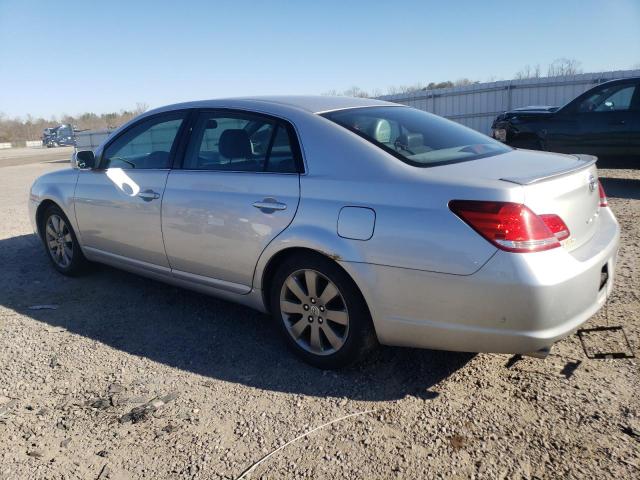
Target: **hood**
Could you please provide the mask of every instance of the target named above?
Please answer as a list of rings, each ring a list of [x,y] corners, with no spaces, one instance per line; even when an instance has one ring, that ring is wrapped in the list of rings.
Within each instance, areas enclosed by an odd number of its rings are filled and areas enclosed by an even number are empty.
[[[518,108],[508,111],[503,112],[497,116],[496,121],[507,120],[517,116],[526,118],[535,117],[543,117],[554,113],[561,108],[558,106],[528,106]]]
[[[512,112],[554,112],[556,111],[561,107],[557,106],[525,106],[527,107],[523,107],[517,108],[512,110]]]

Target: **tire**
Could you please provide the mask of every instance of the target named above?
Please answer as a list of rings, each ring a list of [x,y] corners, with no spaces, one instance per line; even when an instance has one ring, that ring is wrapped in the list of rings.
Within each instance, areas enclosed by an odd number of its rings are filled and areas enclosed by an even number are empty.
[[[56,205],[52,205],[45,210],[40,223],[39,229],[45,250],[54,268],[59,272],[68,276],[75,276],[83,273],[86,269],[89,263],[86,259],[80,248],[76,235],[68,219],[62,210]]]
[[[378,344],[367,306],[361,293],[353,281],[337,264],[319,254],[297,254],[289,257],[279,266],[271,283],[270,303],[273,319],[285,342],[292,351],[309,364],[322,369],[335,369],[345,367],[363,359],[368,352]],[[316,292],[310,291],[308,285],[315,278]]]

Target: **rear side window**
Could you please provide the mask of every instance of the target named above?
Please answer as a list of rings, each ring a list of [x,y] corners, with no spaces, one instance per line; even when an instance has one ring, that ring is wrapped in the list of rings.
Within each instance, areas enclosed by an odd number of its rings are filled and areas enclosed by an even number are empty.
[[[511,148],[482,134],[456,123],[426,112],[411,108],[389,106],[391,107],[369,107],[349,109],[326,113],[323,116],[359,135],[406,163],[418,167],[426,167],[472,160],[508,152]]]
[[[176,112],[144,120],[127,130],[108,146],[103,153],[102,168],[118,167],[125,169],[169,169],[171,152],[178,133],[186,114],[182,112]]]
[[[298,172],[295,151],[287,126],[274,119],[250,113],[238,112],[202,112],[198,116],[192,131],[191,138],[185,154],[183,169],[199,170],[242,171],[263,172],[293,173]]]

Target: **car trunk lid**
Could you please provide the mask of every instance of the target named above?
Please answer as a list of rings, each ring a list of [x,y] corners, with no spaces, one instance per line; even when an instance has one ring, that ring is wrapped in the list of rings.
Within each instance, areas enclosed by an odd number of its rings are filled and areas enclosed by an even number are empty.
[[[558,215],[569,228],[570,236],[561,243],[568,250],[572,250],[581,246],[590,240],[596,231],[600,204],[597,171],[595,164],[595,157],[581,156],[577,155],[581,162],[559,171],[542,175],[538,178],[532,178],[527,182],[522,184],[524,189],[524,203],[535,212],[540,214],[549,213]]]
[[[521,188],[523,193],[523,203],[537,214],[557,214],[570,229],[570,236],[561,243],[568,250],[572,250],[588,242],[595,233],[600,202],[599,198],[597,170],[595,166],[596,157],[585,155],[569,155],[523,150],[514,150],[507,153],[481,159],[427,169],[430,175],[452,178],[465,178],[474,183],[490,180],[494,181],[498,180]]]

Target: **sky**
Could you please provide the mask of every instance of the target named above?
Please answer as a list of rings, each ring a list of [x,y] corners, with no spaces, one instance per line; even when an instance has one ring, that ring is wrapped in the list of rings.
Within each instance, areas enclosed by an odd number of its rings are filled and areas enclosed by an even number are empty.
[[[48,117],[87,112],[102,113],[134,108],[138,102],[153,107],[188,100],[266,94],[321,94],[332,90],[343,91],[353,86],[386,93],[388,87],[468,78],[481,81],[509,79],[526,65],[547,65],[560,56],[579,60],[585,72],[640,68],[640,0],[549,0],[522,1],[504,0],[376,1],[345,0],[310,1],[194,0],[60,1],[0,0],[0,111],[9,117],[30,115]]]

